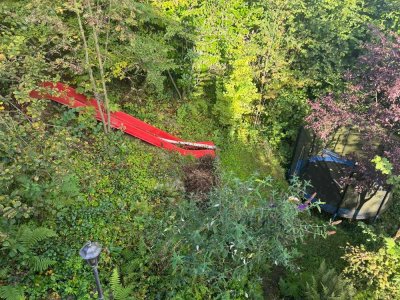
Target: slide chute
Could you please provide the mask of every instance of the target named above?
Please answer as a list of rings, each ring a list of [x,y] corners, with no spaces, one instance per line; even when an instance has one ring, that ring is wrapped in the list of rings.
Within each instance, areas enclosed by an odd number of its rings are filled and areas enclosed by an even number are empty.
[[[121,130],[125,133],[142,140],[154,146],[172,151],[176,151],[183,155],[190,155],[198,158],[209,155],[215,158],[215,145],[211,142],[193,142],[185,141],[164,131],[142,121],[132,116],[121,111],[111,112],[110,121],[110,127]],[[75,89],[67,85],[60,83],[45,82],[40,85],[45,91],[37,90],[31,91],[30,96],[37,99],[49,99],[65,105],[71,108],[86,107],[92,107],[96,110],[94,116],[98,121],[102,121],[100,108],[104,112],[104,108],[100,107],[95,99],[88,99],[84,94],[77,93]]]

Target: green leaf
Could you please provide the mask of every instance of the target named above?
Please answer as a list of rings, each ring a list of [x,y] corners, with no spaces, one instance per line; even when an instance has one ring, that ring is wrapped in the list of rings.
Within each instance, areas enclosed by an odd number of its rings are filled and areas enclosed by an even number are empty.
[[[23,300],[25,299],[24,295],[23,290],[21,287],[15,286],[1,286],[0,289],[0,298],[4,299],[5,300]]]

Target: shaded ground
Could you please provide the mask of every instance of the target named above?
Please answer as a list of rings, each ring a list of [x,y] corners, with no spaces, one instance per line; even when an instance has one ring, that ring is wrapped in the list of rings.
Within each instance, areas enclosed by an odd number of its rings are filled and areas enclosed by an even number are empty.
[[[267,276],[263,278],[263,283],[264,299],[269,300],[277,300],[282,298],[280,295],[279,282],[281,278],[285,275],[285,270],[283,267],[279,266],[273,266],[270,274]]]
[[[183,168],[184,174],[184,185],[186,193],[188,194],[197,200],[201,201],[205,201],[207,198],[207,196],[214,186],[218,185],[218,177],[216,174],[215,162],[213,157],[209,156],[204,156],[193,163],[188,165]]]

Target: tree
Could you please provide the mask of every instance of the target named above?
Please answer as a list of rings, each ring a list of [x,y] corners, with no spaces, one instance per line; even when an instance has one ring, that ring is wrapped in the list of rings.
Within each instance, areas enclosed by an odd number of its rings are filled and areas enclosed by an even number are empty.
[[[388,159],[393,166],[392,175],[400,174],[400,140],[398,135],[400,127],[400,37],[394,33],[386,35],[371,26],[371,33],[374,37],[373,41],[364,45],[364,53],[360,56],[354,69],[346,73],[344,77],[347,87],[343,93],[332,93],[310,102],[311,106],[311,113],[307,118],[308,125],[325,143],[338,127],[351,127],[359,132],[361,136],[361,145],[364,155],[354,156],[358,163],[355,170],[357,175],[352,177],[352,182],[357,184],[358,190],[365,190],[376,182],[383,183],[387,180],[387,174],[375,171],[375,165],[372,161],[377,154]]]

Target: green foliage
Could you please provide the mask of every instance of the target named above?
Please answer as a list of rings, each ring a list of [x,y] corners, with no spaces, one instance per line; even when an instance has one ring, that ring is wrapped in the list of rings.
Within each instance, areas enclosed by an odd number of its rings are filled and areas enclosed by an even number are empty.
[[[34,272],[41,272],[47,270],[50,266],[54,265],[56,261],[51,259],[38,257],[36,256],[34,256],[30,259],[32,259],[31,266]]]
[[[398,189],[395,189],[393,193],[393,197],[390,204],[390,209],[386,210],[380,217],[377,222],[376,227],[380,230],[381,234],[386,234],[390,236],[394,236],[394,235],[398,229],[398,223],[393,221],[398,219],[400,215],[400,208],[399,193]]]
[[[18,240],[26,249],[30,250],[36,245],[40,242],[48,238],[50,238],[56,236],[56,233],[52,230],[47,228],[41,227],[39,228],[34,228],[36,229],[32,230],[29,228],[24,228],[22,232],[19,235]]]
[[[383,246],[376,251],[368,251],[363,245],[356,247],[352,246],[348,246],[344,259],[347,261],[348,265],[344,271],[345,276],[350,279],[359,290],[363,290],[376,299],[397,299],[400,295],[399,282],[400,284],[400,271],[399,267],[400,257],[400,246],[396,241],[390,238],[385,238]]]
[[[393,166],[387,158],[379,156],[375,156],[373,160],[371,161],[375,164],[375,168],[383,174],[385,175],[389,175],[387,182],[389,184],[393,185],[396,190],[399,187],[400,183],[400,177],[392,174]]]
[[[328,269],[324,261],[322,261],[320,267],[312,277],[311,282],[306,282],[306,292],[305,290],[306,299],[315,300],[319,300],[323,299],[330,300],[340,300],[352,299],[355,293],[353,288],[349,282],[343,279],[341,275],[337,275],[334,269]]]
[[[19,259],[19,254],[26,254],[32,256],[33,252],[40,242],[49,238],[56,236],[56,233],[52,230],[42,227],[32,229],[26,226],[21,226],[15,234],[16,237],[8,236],[5,238],[2,244],[2,249],[7,251],[9,257]],[[37,257],[33,257],[36,259],[32,262],[35,269],[41,269],[41,266],[46,266],[44,265],[50,264],[50,261],[44,259],[40,259]]]
[[[382,174],[389,175],[392,173],[392,169],[393,167],[387,158],[386,158],[379,156],[375,156],[375,158],[371,161],[376,164],[375,165],[376,169],[382,172]]]
[[[391,1],[387,0],[383,1],[377,0],[368,0],[369,14],[371,16],[371,20],[374,24],[380,28],[385,29],[389,31],[400,33],[400,25],[399,21],[400,17],[399,15],[400,7],[400,1]]]
[[[117,86],[124,82],[130,90],[156,94],[161,98],[164,94],[165,72],[177,68],[173,57],[175,40],[179,39],[184,33],[180,25],[164,16],[150,5],[134,1],[123,1],[116,6],[111,0],[92,3],[93,15],[97,22],[94,28],[87,4],[82,4],[78,1],[78,9],[70,3],[63,1],[34,0],[15,3],[10,2],[3,4],[0,10],[1,27],[6,28],[0,36],[0,53],[2,58],[0,62],[1,94],[8,98],[14,96],[19,103],[30,103],[28,111],[34,118],[42,110],[27,97],[30,90],[35,87],[36,83],[45,80],[58,80],[67,78],[82,90],[93,94],[93,87],[90,83],[89,74],[85,71],[89,67],[93,67],[96,85],[100,87],[100,77],[99,66],[96,67],[96,50],[93,29],[95,30],[100,41],[100,51],[104,61],[104,77],[108,86]],[[83,26],[86,34],[89,56],[91,60],[89,66],[85,62],[85,53],[76,15],[77,10],[81,12]]]
[[[3,273],[1,277],[5,278],[12,283],[12,278],[17,274],[21,272],[26,276],[48,270],[50,266],[54,265],[56,261],[48,257],[47,258],[48,253],[43,253],[43,243],[50,238],[55,237],[56,233],[52,230],[42,227],[35,228],[33,229],[27,226],[22,226],[15,232],[9,232],[2,242],[2,247],[0,250],[3,256],[1,262],[7,261],[8,265],[13,264],[13,269],[9,268],[3,269]],[[17,287],[11,286],[4,286],[0,291],[0,297],[4,297],[6,299],[23,299],[24,294],[22,286]]]
[[[276,185],[280,180],[285,185],[287,184],[284,178],[284,171],[280,164],[278,159],[274,155],[274,153],[269,145],[261,142],[252,144],[245,144],[236,140],[225,140],[225,144],[221,146],[220,159],[222,166],[226,172],[230,172],[240,179],[245,180],[255,174],[262,178],[271,175],[277,180]]]
[[[124,139],[119,132],[109,136],[97,135],[99,129],[91,123],[86,127],[81,124],[69,133],[66,129],[77,123],[77,118],[69,113],[63,114],[53,110],[57,125],[46,130],[33,128],[30,123],[19,126],[4,112],[1,135],[1,163],[8,172],[0,176],[3,196],[0,205],[4,205],[1,218],[0,241],[3,247],[0,263],[1,267],[15,264],[15,268],[9,268],[3,278],[5,284],[13,285],[17,282],[20,287],[29,286],[34,280],[36,289],[25,289],[27,296],[35,299],[48,295],[52,297],[74,295],[81,299],[88,299],[92,275],[84,276],[82,260],[77,256],[77,251],[87,239],[96,239],[117,249],[125,244],[136,243],[137,235],[132,235],[132,230],[140,233],[151,211],[151,203],[157,182],[163,181],[165,167],[158,169],[163,162],[159,158],[156,163],[149,152],[156,151],[137,141]],[[22,209],[15,214],[10,214],[7,208],[13,194],[19,197],[21,204],[13,209]],[[51,228],[58,233],[49,244],[48,237],[52,236],[53,231],[41,227]],[[30,207],[30,214],[25,216],[24,204]],[[122,223],[131,225],[117,227],[108,225]],[[111,258],[102,257],[102,263],[110,262]],[[111,271],[113,267],[105,265],[104,272]],[[155,201],[161,201],[154,193]],[[20,177],[27,178],[22,183]],[[19,276],[22,272],[27,276]],[[13,132],[12,128],[19,128]],[[77,136],[82,137],[79,142]]]
[[[343,299],[341,300],[352,299],[355,294],[355,290],[349,280],[345,279],[342,275],[338,275],[334,268],[329,269],[323,259],[318,269],[300,273],[292,274],[285,279],[281,279],[279,283],[281,291],[283,295],[292,297],[296,299],[301,299],[318,300],[322,299],[329,300]]]
[[[316,218],[313,215],[312,223],[323,224],[331,224],[329,230],[334,230],[335,234],[327,236],[325,239],[315,239],[309,238],[297,246],[297,249],[300,253],[299,259],[296,260],[298,268],[295,272],[289,271],[280,279],[280,288],[282,295],[299,299],[305,299],[306,283],[312,283],[312,276],[316,276],[316,271],[321,267],[321,261],[324,261],[328,270],[334,270],[336,274],[340,274],[340,278],[348,280],[350,284],[357,287],[357,298],[360,290],[355,282],[346,277],[343,271],[349,265],[347,261],[342,258],[346,253],[346,247],[350,244],[354,247],[358,247],[364,243],[369,251],[375,251],[382,246],[382,242],[377,233],[377,224],[372,225],[368,225],[362,222],[355,223],[350,221],[341,220],[340,224],[333,227],[332,222],[329,218],[331,216],[321,215]],[[368,297],[359,299],[370,299]],[[391,227],[389,232],[393,232]]]
[[[218,127],[213,118],[208,116],[208,107],[206,101],[199,100],[188,103],[183,103],[177,110],[176,117],[176,121],[183,138],[186,138],[190,140],[200,140],[209,139],[213,141],[218,145],[223,139],[222,135],[222,130]]]
[[[296,17],[302,20],[295,29],[296,38],[301,41],[301,51],[296,59],[296,64],[300,64],[305,76],[314,81],[314,85],[319,86],[323,85],[336,86],[340,85],[341,71],[345,69],[358,47],[357,43],[365,36],[366,29],[366,25],[369,19],[366,12],[369,9],[364,5],[365,1],[347,1],[337,2],[329,0],[322,1],[305,1],[303,9],[300,8]]]
[[[10,286],[0,286],[0,298],[6,300],[23,300],[25,299],[24,294],[21,288],[20,287]]]
[[[93,298],[92,275],[76,252],[86,240],[98,240],[106,247],[101,260],[101,281],[114,292],[115,298],[160,299],[262,298],[262,277],[274,262],[295,269],[294,258],[307,265],[298,255],[298,243],[308,232],[321,234],[321,224],[312,226],[307,213],[301,215],[286,198],[302,193],[300,186],[287,188],[279,161],[272,150],[278,150],[281,158],[287,157],[297,129],[307,111],[306,99],[322,93],[328,86],[340,89],[339,73],[351,66],[359,51],[359,45],[367,40],[366,23],[371,22],[398,32],[397,2],[368,0],[344,1],[275,0],[271,1],[191,1],[187,0],[119,1],[77,1],[77,8],[70,1],[23,0],[2,2],[0,9],[0,189],[1,297],[14,299],[25,296],[31,299],[89,299]],[[99,71],[93,29],[97,31],[106,84],[112,108],[119,107],[152,124],[192,140],[214,139],[220,149],[221,169],[243,180],[229,178],[201,205],[184,198],[181,165],[188,160],[124,137],[117,131],[105,137],[88,111],[72,110],[29,98],[27,94],[43,80],[65,81],[89,95],[94,95],[87,70],[89,66],[93,68],[96,85],[100,86],[102,77]],[[307,245],[322,255],[355,236],[338,231],[339,239],[326,241],[307,239]],[[90,59],[88,66],[77,20],[77,10],[81,13]],[[338,250],[326,261],[330,267],[336,259],[341,267]],[[248,179],[256,171],[260,179],[272,174],[274,181]],[[319,259],[315,258],[309,265],[311,270]],[[92,4],[93,16],[89,13],[88,2]],[[121,277],[114,268],[120,266]],[[370,296],[377,292],[368,289]]]
[[[131,295],[132,289],[123,287],[120,278],[119,273],[117,269],[114,269],[110,279],[110,284],[111,290],[115,300],[122,300],[135,299],[131,297],[129,297],[130,293]]]
[[[130,295],[136,299],[155,298],[180,299],[212,299],[221,297],[262,299],[262,277],[267,271],[270,264],[274,263],[292,266],[296,251],[291,247],[306,234],[311,232],[317,235],[323,233],[323,227],[314,227],[302,222],[298,217],[299,213],[294,205],[287,200],[289,196],[301,191],[300,185],[289,189],[276,190],[272,181],[267,179],[255,181],[228,180],[222,187],[214,191],[204,205],[188,200],[171,200],[175,203],[172,207],[166,203],[158,209],[153,218],[146,218],[137,232],[140,238],[122,251],[121,271],[125,284],[131,291]],[[121,287],[115,272],[114,272],[112,285]]]
[[[214,108],[216,113],[218,113],[220,122],[224,125],[230,125],[234,128],[238,126],[242,126],[243,118],[252,112],[252,104],[260,100],[260,96],[257,90],[255,83],[253,82],[254,72],[251,67],[251,65],[255,60],[255,54],[251,55],[251,46],[245,44],[241,45],[237,45],[232,54],[234,59],[231,63],[232,70],[226,82],[219,93],[217,93],[217,101]],[[241,136],[240,130],[238,133],[240,139],[246,138],[246,136]]]
[[[172,250],[171,257],[172,277],[169,278],[169,286],[175,286],[175,293],[171,293],[169,297],[186,298],[191,297],[196,298],[199,292],[203,297],[232,297],[236,299],[241,299],[247,296],[256,300],[261,297],[261,282],[260,277],[268,268],[267,262],[292,267],[296,251],[289,246],[302,239],[307,232],[322,234],[322,228],[310,226],[302,222],[299,216],[300,212],[286,199],[301,192],[301,188],[298,184],[287,190],[280,191],[275,189],[273,182],[269,179],[252,181],[242,181],[235,179],[229,181],[229,185],[225,185],[214,192],[204,207],[200,207],[193,201],[180,203],[172,226],[167,227],[166,235],[169,246]],[[191,283],[190,287],[185,283]],[[202,287],[202,293],[198,289]]]
[[[65,142],[74,140],[68,134],[66,130],[57,131],[49,138],[44,130],[45,125],[41,122],[35,123],[25,123],[21,126],[6,112],[1,112],[0,133],[0,153],[1,157],[0,166],[3,171],[0,177],[0,213],[8,224],[13,224],[17,222],[22,222],[33,216],[39,219],[55,215],[56,209],[60,209],[70,204],[72,199],[76,198],[78,193],[77,181],[75,177],[68,172],[67,166],[71,161],[70,150]]]
[[[360,46],[367,38],[367,22],[379,21],[393,23],[393,6],[388,1],[379,7],[372,1],[345,1],[338,4],[334,1],[277,0],[266,3],[261,1],[248,2],[241,0],[225,2],[215,1],[196,1],[196,5],[192,5],[187,1],[168,1],[154,0],[154,4],[175,19],[186,24],[194,34],[189,37],[193,47],[184,58],[192,64],[190,72],[182,74],[180,82],[187,77],[186,86],[191,85],[189,97],[205,100],[221,125],[244,142],[265,131],[267,139],[287,157],[298,127],[307,111],[306,98],[319,95],[329,87],[339,90],[343,88],[341,81],[343,71],[349,68],[360,51]]]
[[[266,137],[272,147],[279,150],[279,151],[287,161],[290,157],[292,148],[297,136],[299,128],[303,123],[308,111],[308,107],[306,95],[303,90],[290,91],[286,90],[287,91],[281,91],[279,95],[275,100],[269,101],[265,104],[266,109],[262,115],[263,125],[262,134]]]

